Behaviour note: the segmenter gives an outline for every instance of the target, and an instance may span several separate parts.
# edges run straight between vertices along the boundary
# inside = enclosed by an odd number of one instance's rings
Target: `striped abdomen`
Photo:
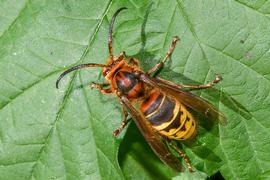
[[[195,135],[196,127],[196,123],[194,119],[191,114],[187,111],[186,107],[177,100],[170,97],[154,89],[150,94],[149,98],[146,99],[141,105],[141,110],[147,119],[153,127],[155,129],[162,135],[167,137],[171,139],[181,140],[185,140],[190,138]]]

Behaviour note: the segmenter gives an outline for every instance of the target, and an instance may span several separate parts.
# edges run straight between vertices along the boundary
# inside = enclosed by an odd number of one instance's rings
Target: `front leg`
[[[91,89],[95,88],[99,89],[102,94],[108,94],[113,93],[113,91],[111,87],[107,89],[104,89],[104,86],[110,85],[107,83],[98,83],[92,82],[91,86],[90,84]]]
[[[123,105],[121,103],[122,108],[121,106],[122,109],[123,119],[121,123],[121,126],[114,131],[113,134],[114,137],[118,136],[125,127],[127,125],[128,121],[127,119],[128,115],[128,114]]]

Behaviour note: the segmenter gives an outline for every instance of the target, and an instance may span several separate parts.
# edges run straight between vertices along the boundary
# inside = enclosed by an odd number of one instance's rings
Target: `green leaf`
[[[198,171],[199,172],[195,172],[191,174],[191,173],[186,172],[182,173],[178,176],[173,178],[173,180],[203,180],[207,178],[207,175],[203,173]]]
[[[0,0],[0,179],[143,179],[198,178],[203,179],[220,171],[225,179],[242,179],[268,178],[270,170],[270,135],[269,131],[270,83],[270,33],[270,5],[267,1],[229,0],[220,1],[208,0],[191,0],[153,1],[147,0],[135,1],[107,0],[102,1],[84,0],[78,1]],[[152,152],[133,123],[117,138],[112,138],[112,132],[119,126],[122,117],[119,103],[117,98],[100,94],[97,90],[91,90],[88,86],[90,82],[103,82],[104,80],[98,68],[74,72],[61,81],[59,91],[55,87],[55,81],[64,70],[77,64],[89,62],[104,64],[108,56],[107,39],[109,21],[116,10],[124,6],[129,9],[120,13],[116,21],[113,35],[114,55],[124,51],[130,56],[134,56],[140,59],[142,69],[147,70],[153,66],[166,54],[173,36],[178,35],[181,39],[173,54],[159,75],[164,78],[179,84],[205,84],[213,79],[216,74],[221,74],[224,80],[212,89],[193,92],[210,101],[224,113],[228,120],[227,126],[220,126],[195,114],[200,124],[197,137],[193,142],[177,143],[188,155],[196,173],[192,174],[172,172],[169,168],[162,164]]]

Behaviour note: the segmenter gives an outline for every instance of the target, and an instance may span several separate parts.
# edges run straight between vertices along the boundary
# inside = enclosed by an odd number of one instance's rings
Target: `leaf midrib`
[[[70,94],[74,83],[75,78],[78,72],[79,71],[75,71],[68,85],[68,89],[65,94],[58,112],[57,113],[56,117],[52,125],[52,127],[49,131],[48,135],[43,146],[38,154],[37,159],[34,164],[30,174],[30,177],[33,177],[35,168],[37,165],[37,164],[41,157],[41,155],[44,151],[51,138],[50,138],[54,128],[56,128],[56,124],[57,122],[60,118],[63,112],[63,110]],[[78,62],[78,63],[82,63],[90,48],[97,33],[100,28],[103,21],[112,3],[112,0],[110,0],[101,18],[97,24],[93,33],[89,40],[87,48],[84,51]],[[41,80],[37,82],[37,83],[41,81]],[[66,170],[66,166],[64,169]],[[34,85],[30,86],[31,87]],[[100,172],[99,173],[100,175]]]
[[[17,21],[26,8],[28,4],[28,1],[30,0],[25,0],[25,4],[23,6],[19,11],[19,12],[16,17],[12,21],[9,25],[2,33],[1,35],[0,33],[0,40],[4,35],[5,37],[6,32],[7,34],[10,28],[11,29],[13,26]]]

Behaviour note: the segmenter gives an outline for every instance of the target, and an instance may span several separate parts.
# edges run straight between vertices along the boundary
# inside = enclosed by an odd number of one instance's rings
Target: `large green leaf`
[[[270,134],[268,130],[270,126],[270,67],[270,32],[270,5],[269,1],[237,0],[190,0],[152,1],[148,0],[134,1],[107,0],[100,1],[82,0],[78,1],[68,0],[47,1],[37,0],[0,0],[0,179],[155,179],[159,178],[168,179],[177,175],[159,161],[153,154],[133,123],[116,139],[112,137],[113,130],[119,126],[121,119],[121,110],[116,97],[100,95],[98,91],[90,89],[88,85],[91,81],[100,82],[104,81],[98,68],[74,72],[61,81],[59,91],[55,87],[55,81],[61,72],[76,64],[88,62],[104,63],[108,56],[107,43],[108,24],[112,15],[118,8],[125,6],[129,9],[121,12],[116,22],[114,32],[114,53],[117,54],[124,50],[128,56],[134,56],[140,59],[142,69],[146,70],[155,65],[165,54],[173,36],[178,35],[181,39],[169,61],[159,75],[176,83],[197,84],[204,84],[212,80],[217,72],[223,76],[223,81],[213,89],[194,92],[210,101],[224,113],[228,119],[228,126],[220,126],[200,117],[200,125],[197,138],[192,142],[178,144],[189,156],[193,166],[198,172],[193,175],[182,174],[177,178],[205,178],[204,172],[209,176],[219,171],[227,179],[242,179],[266,178],[270,176]]]

